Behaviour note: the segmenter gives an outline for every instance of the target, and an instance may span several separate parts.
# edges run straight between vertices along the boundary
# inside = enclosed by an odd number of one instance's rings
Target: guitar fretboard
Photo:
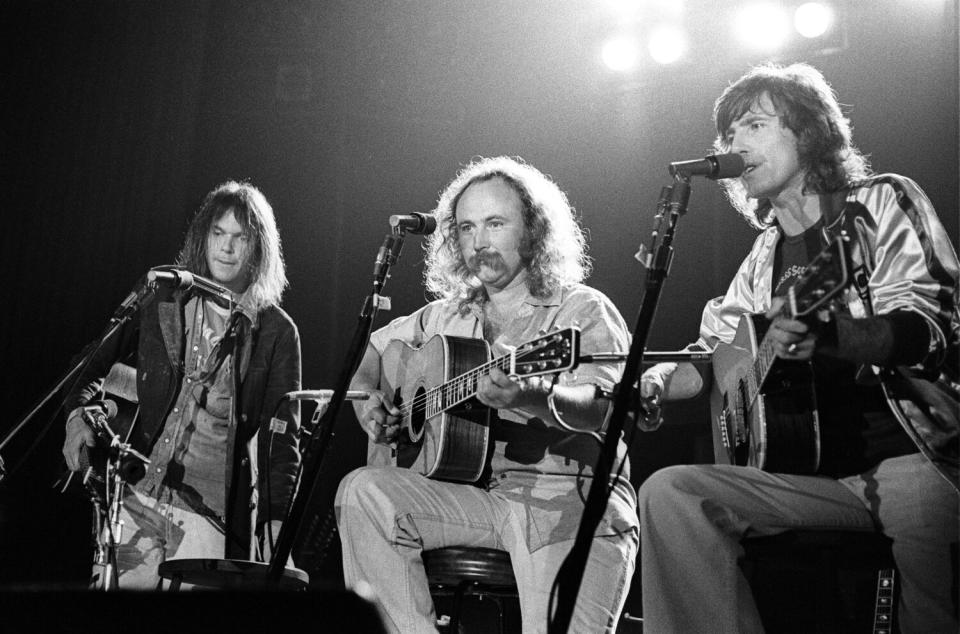
[[[510,355],[505,355],[475,368],[443,384],[428,390],[419,396],[400,407],[404,417],[410,415],[414,412],[422,413],[424,418],[430,418],[450,409],[459,404],[465,402],[476,395],[480,378],[489,374],[491,369],[497,368],[508,372],[510,365]]]
[[[573,367],[576,363],[571,342],[571,328],[528,343],[513,352],[487,362],[460,375],[442,384],[427,390],[399,407],[404,418],[410,416],[415,412],[428,419],[467,401],[476,395],[480,378],[489,374],[494,367],[508,374],[524,377],[563,371]]]
[[[883,569],[878,572],[877,592],[873,630],[874,634],[892,634],[893,621],[894,581],[895,573],[894,569]]]

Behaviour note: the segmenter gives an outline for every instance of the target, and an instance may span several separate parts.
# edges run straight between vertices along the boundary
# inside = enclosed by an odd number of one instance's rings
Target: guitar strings
[[[403,417],[412,415],[414,411],[425,412],[427,408],[427,403],[435,401],[438,392],[441,396],[441,406],[434,415],[466,400],[476,392],[476,388],[480,376],[488,374],[490,369],[494,368],[505,369],[509,367],[510,355],[505,355],[475,368],[439,386],[435,386],[401,405],[400,410]],[[456,399],[456,395],[463,389],[467,396]]]

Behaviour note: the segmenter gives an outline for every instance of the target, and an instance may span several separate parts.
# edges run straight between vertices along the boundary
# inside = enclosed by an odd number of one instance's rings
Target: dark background
[[[3,128],[2,267],[6,308],[1,319],[5,435],[69,368],[70,358],[102,330],[111,314],[145,270],[174,259],[189,220],[206,192],[226,179],[249,179],[264,191],[277,213],[291,285],[283,302],[302,332],[304,388],[334,387],[363,298],[370,290],[372,264],[392,214],[429,210],[459,167],[477,155],[517,154],[556,179],[582,215],[596,269],[590,283],[607,294],[633,325],[644,273],[632,255],[648,240],[657,193],[668,181],[667,162],[706,155],[714,135],[709,117],[715,97],[751,65],[771,58],[743,52],[728,34],[735,1],[686,2],[683,17],[694,38],[690,60],[663,68],[645,60],[632,75],[607,72],[599,60],[600,43],[617,28],[611,2],[385,0],[124,2],[4,2]],[[869,154],[876,171],[909,174],[926,189],[956,245],[958,222],[958,38],[956,1],[874,0],[842,4],[845,36],[831,53],[794,49],[776,59],[809,62],[821,69],[850,110],[858,146]],[[0,487],[0,582],[13,585],[82,584],[89,564],[89,515],[81,496],[56,494],[49,488],[61,471],[62,419],[45,428],[54,408],[49,406],[0,451],[11,474]],[[703,302],[722,292],[756,234],[732,212],[713,183],[698,180],[676,238],[677,252],[649,343],[651,350],[677,349],[695,337]],[[667,412],[674,425],[640,438],[634,454],[639,475],[664,464],[705,459],[703,407]],[[386,289],[394,308],[377,321],[407,313],[424,302],[419,244],[411,237]],[[338,427],[327,485],[363,459],[363,440],[349,415]],[[642,30],[672,4],[649,1],[632,28]]]

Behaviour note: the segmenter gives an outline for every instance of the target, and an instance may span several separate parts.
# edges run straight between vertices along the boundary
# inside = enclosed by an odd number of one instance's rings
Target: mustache
[[[483,251],[470,256],[467,262],[468,268],[472,271],[478,271],[481,266],[485,265],[491,268],[496,268],[503,264],[503,258],[499,253]]]

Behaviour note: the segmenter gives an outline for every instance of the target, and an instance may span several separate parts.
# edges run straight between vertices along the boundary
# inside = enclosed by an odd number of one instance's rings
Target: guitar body
[[[454,408],[431,416],[429,404],[425,407],[402,408],[404,412],[396,453],[396,465],[412,469],[428,477],[458,482],[471,483],[479,479],[485,466],[490,440],[490,410],[472,398]],[[398,340],[390,342],[381,355],[381,389],[388,395],[392,394],[397,406],[426,399],[430,390],[487,362],[490,356],[489,347],[485,341],[436,334],[418,349]]]
[[[761,340],[769,324],[762,316],[745,315],[741,318],[733,343],[719,344],[713,354],[714,385],[711,397],[711,414],[715,459],[716,463],[756,467],[771,472],[797,474],[814,474],[819,467],[820,449],[820,436],[812,369],[809,362],[775,360],[763,383],[757,387],[753,371]]]

